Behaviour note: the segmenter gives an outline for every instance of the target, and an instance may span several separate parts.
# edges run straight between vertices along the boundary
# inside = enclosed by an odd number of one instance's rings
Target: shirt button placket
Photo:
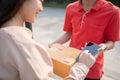
[[[90,12],[89,11],[85,11],[85,13],[83,14],[80,26],[82,29],[83,26],[86,15]]]

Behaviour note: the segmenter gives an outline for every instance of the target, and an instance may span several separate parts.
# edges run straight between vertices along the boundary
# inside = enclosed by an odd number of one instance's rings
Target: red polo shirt
[[[64,31],[72,33],[70,45],[72,47],[79,49],[84,46],[86,42],[93,42],[98,44],[103,43],[106,41],[118,41],[119,39],[119,15],[118,8],[111,3],[104,0],[97,0],[96,4],[93,7],[90,11],[85,11],[82,6],[80,2],[82,1],[80,0],[77,1],[68,5],[66,9],[66,13],[64,27]],[[95,63],[88,73],[87,78],[101,78],[103,70],[103,60],[104,62],[103,54],[99,55]]]

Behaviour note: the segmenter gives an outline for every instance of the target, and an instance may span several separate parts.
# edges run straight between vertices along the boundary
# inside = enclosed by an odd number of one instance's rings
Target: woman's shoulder
[[[0,30],[1,35],[4,36],[8,36],[10,38],[18,40],[16,41],[20,41],[29,40],[27,39],[31,40],[32,38],[32,32],[28,29],[24,27],[18,26],[20,27],[16,26],[12,26],[8,27],[2,28]]]

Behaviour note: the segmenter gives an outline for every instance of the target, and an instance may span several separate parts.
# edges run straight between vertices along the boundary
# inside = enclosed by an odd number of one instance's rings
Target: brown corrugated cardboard
[[[80,52],[80,50],[69,47],[64,45],[59,44],[55,44],[51,46],[53,47],[52,48],[48,48],[48,52],[49,52],[52,58],[54,69],[54,73],[63,78],[67,76],[68,76],[71,66],[75,63],[75,61],[76,55],[77,57]]]

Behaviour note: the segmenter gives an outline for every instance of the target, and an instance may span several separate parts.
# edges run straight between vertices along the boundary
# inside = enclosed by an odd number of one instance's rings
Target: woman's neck
[[[81,2],[84,9],[88,11],[93,7],[97,0],[82,0],[82,2]]]
[[[17,26],[23,26],[24,22],[24,21],[20,15],[18,14],[15,15],[15,16],[4,24],[1,26],[4,27]]]

